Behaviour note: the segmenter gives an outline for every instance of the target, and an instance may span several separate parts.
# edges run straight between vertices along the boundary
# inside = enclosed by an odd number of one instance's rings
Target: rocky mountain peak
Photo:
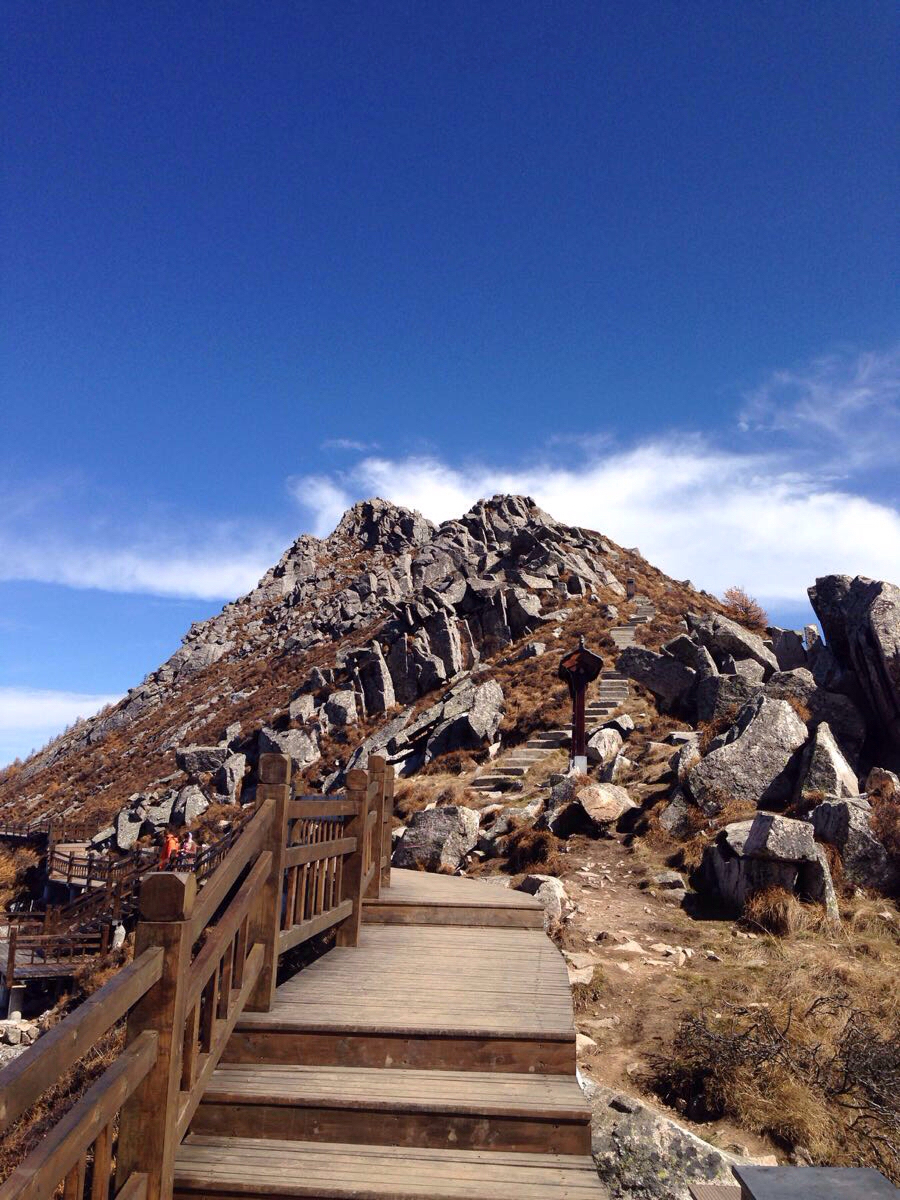
[[[431,540],[435,527],[417,511],[396,505],[380,498],[376,497],[355,504],[346,511],[328,542],[346,541],[359,544],[364,550],[379,547],[390,553],[400,553],[425,544]]]

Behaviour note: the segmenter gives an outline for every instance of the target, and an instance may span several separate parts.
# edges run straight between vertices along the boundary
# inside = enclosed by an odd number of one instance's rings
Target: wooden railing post
[[[271,873],[261,891],[260,900],[250,927],[250,941],[263,944],[263,963],[255,985],[249,997],[246,1007],[249,1011],[268,1011],[271,1007],[275,993],[281,924],[288,807],[290,798],[291,762],[287,755],[270,753],[260,755],[258,771],[257,802],[261,803],[270,799],[274,800],[274,810],[267,838],[261,849],[272,851]]]
[[[385,783],[387,763],[384,757],[370,754],[368,761],[368,775],[376,781],[375,808],[376,816],[372,839],[372,851],[374,862],[374,870],[365,893],[365,898],[377,899],[380,894],[383,829],[385,802]]]
[[[158,1033],[158,1054],[154,1066],[122,1109],[117,1154],[117,1190],[123,1186],[133,1172],[147,1174],[147,1200],[170,1200],[172,1194],[185,1012],[185,993],[192,948],[191,919],[196,895],[196,882],[192,873],[159,872],[148,875],[142,883],[140,898],[141,919],[135,934],[135,960],[149,947],[162,947],[164,956],[161,979],[131,1008],[126,1025],[126,1046],[148,1029]]]
[[[392,835],[392,823],[394,802],[395,771],[393,765],[386,765],[384,774],[383,811],[383,819],[381,831],[381,887],[390,887],[391,877]]]
[[[368,813],[368,775],[364,770],[354,769],[347,773],[346,789],[347,797],[356,804],[357,809],[344,828],[344,836],[357,838],[357,848],[345,859],[342,878],[342,900],[350,899],[354,908],[337,929],[336,945],[357,947],[362,917],[362,894],[363,864]]]

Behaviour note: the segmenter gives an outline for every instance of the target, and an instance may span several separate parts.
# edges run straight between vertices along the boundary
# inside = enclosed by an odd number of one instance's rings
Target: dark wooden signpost
[[[603,667],[603,661],[600,656],[587,649],[582,636],[578,647],[564,656],[560,663],[558,671],[559,677],[567,682],[573,705],[571,763],[576,766],[578,758],[583,760],[582,768],[586,767],[585,699],[587,686],[598,677]]]

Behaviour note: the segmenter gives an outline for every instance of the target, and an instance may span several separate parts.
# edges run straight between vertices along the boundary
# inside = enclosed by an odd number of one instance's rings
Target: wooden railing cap
[[[187,919],[192,915],[197,892],[196,876],[192,873],[180,872],[155,872],[146,876],[141,884],[139,909],[141,917],[148,921],[178,921]]]
[[[291,775],[291,760],[287,755],[274,753],[265,753],[260,755],[258,770],[259,783],[276,785],[289,783]]]

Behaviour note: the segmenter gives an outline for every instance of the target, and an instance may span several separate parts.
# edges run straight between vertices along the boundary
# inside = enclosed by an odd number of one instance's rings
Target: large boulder
[[[552,876],[537,874],[529,874],[517,885],[517,889],[535,897],[544,909],[544,925],[548,931],[559,925],[566,911],[571,905],[562,881]]]
[[[692,622],[694,632],[702,644],[708,648],[718,664],[730,655],[735,660],[752,659],[763,667],[767,676],[778,670],[779,666],[776,656],[765,644],[762,638],[744,628],[728,618],[718,614],[714,614]]]
[[[823,721],[827,722],[841,751],[853,766],[857,763],[866,735],[866,722],[863,714],[856,703],[846,695],[826,690],[818,685],[812,673],[804,668],[795,668],[772,675],[766,684],[765,693],[773,698],[786,700],[800,711],[809,713],[808,722],[813,725]]]
[[[698,680],[694,701],[696,720],[700,723],[717,721],[727,714],[742,706],[761,691],[761,685],[741,673],[708,675]]]
[[[823,721],[815,730],[806,751],[801,769],[799,795],[804,799],[819,793],[831,794],[839,796],[855,796],[859,794],[858,782],[855,774],[840,750],[827,723]]]
[[[115,819],[115,843],[120,852],[129,852],[134,848],[140,835],[144,821],[144,816],[142,812],[126,809],[120,810]]]
[[[352,688],[333,692],[326,701],[324,710],[327,718],[332,726],[341,727],[355,724],[358,720],[355,694]]]
[[[844,874],[850,882],[860,887],[871,888],[885,892],[893,892],[900,884],[900,872],[883,845],[872,832],[870,826],[871,809],[867,800],[861,797],[849,798],[830,797],[811,811],[810,818],[816,837],[837,847],[841,855]]]
[[[730,799],[767,806],[787,802],[793,794],[798,755],[807,738],[807,728],[788,703],[760,695],[748,701],[740,711],[734,724],[724,736],[724,744],[712,751],[688,773],[687,786],[699,806],[708,814],[719,812]]]
[[[265,726],[260,730],[258,737],[258,753],[274,753],[287,755],[291,759],[293,770],[301,770],[317,762],[320,757],[319,744],[314,732],[303,729],[294,729],[277,732]]]
[[[869,708],[888,744],[895,748],[900,744],[900,586],[859,576],[831,575],[819,578],[809,592],[811,603],[821,622],[826,642],[843,668],[853,669]]]
[[[246,769],[246,756],[242,753],[235,753],[229,755],[216,775],[214,782],[218,793],[225,798],[226,803],[235,803],[239,801]]]
[[[692,1184],[715,1183],[722,1184],[723,1194],[728,1195],[734,1180],[731,1168],[735,1165],[754,1161],[736,1157],[704,1141],[695,1133],[630,1094],[618,1093],[588,1077],[581,1082],[592,1109],[592,1153],[601,1183],[608,1191],[601,1193],[617,1200],[690,1200]]]
[[[794,820],[774,814],[760,813],[752,820],[729,824],[705,850],[699,874],[701,881],[731,909],[740,911],[749,897],[756,892],[776,887],[796,894],[801,898],[824,905],[831,918],[837,917],[837,905],[829,869],[823,850],[815,843],[813,827],[807,822]]]
[[[554,786],[541,821],[557,836],[565,838],[575,833],[601,833],[617,823],[629,812],[637,808],[626,790],[618,785],[606,782],[588,782],[583,777],[569,776]]]
[[[640,646],[625,647],[615,664],[618,671],[647,688],[657,699],[661,707],[667,711],[677,711],[685,704],[694,686],[697,676],[695,671],[676,658],[661,654]]]
[[[617,729],[607,727],[599,730],[591,735],[587,742],[587,757],[590,762],[602,764],[614,760],[623,747],[623,737]]]
[[[379,643],[375,640],[369,647],[354,651],[348,658],[348,664],[354,672],[364,699],[365,708],[367,715],[386,711],[395,705],[396,700],[392,678]]]
[[[175,749],[177,766],[189,776],[194,779],[203,774],[216,772],[223,766],[230,753],[227,746],[186,746]]]
[[[802,632],[773,627],[768,630],[772,643],[772,647],[779,666],[779,670],[785,671],[800,667],[806,667],[807,661],[807,653],[804,646]]]
[[[495,680],[489,680],[445,703],[443,711],[443,719],[428,739],[424,761],[429,762],[436,757],[450,751],[464,749],[477,749],[494,741],[502,716],[503,708],[503,690]]]
[[[470,809],[458,806],[447,806],[416,812],[408,821],[406,831],[393,852],[392,864],[397,867],[431,871],[456,869],[465,855],[474,848],[478,840],[479,822],[478,814]]]
[[[178,826],[190,826],[204,813],[209,806],[209,802],[201,789],[194,784],[190,784],[180,790],[171,811],[171,824]]]

